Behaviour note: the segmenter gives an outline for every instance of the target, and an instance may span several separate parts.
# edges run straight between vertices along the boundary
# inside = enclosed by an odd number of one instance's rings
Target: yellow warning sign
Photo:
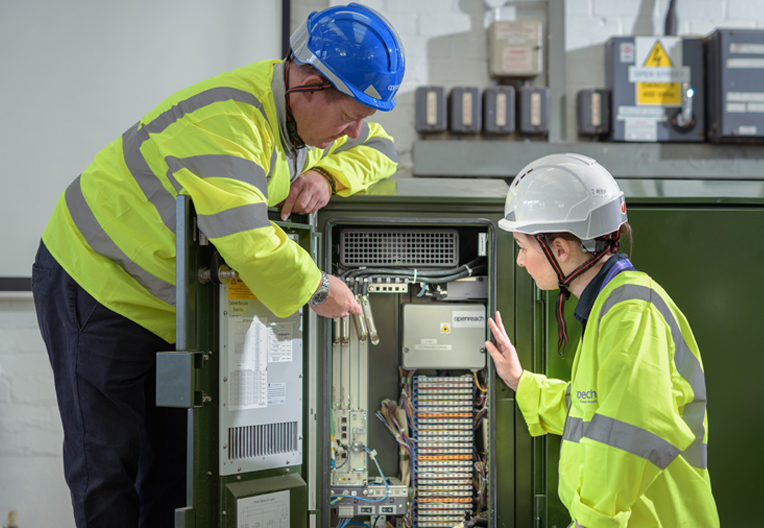
[[[681,104],[681,88],[680,83],[638,82],[636,85],[636,105],[645,105],[674,106]],[[673,64],[668,54],[659,40],[657,40],[647,57],[644,63],[644,67],[649,68],[672,68]]]
[[[659,40],[656,41],[644,64],[645,67],[673,67],[672,61]]]
[[[449,323],[443,323],[441,324],[440,333],[451,333],[451,324]]]
[[[235,278],[229,281],[228,286],[228,299],[243,300],[252,300],[256,299],[255,295],[251,291],[241,279]]]

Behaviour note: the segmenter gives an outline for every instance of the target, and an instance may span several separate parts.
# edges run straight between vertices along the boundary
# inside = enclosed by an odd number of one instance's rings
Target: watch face
[[[327,291],[322,290],[315,293],[311,300],[312,304],[320,304],[324,302],[327,298],[328,296],[328,291]]]

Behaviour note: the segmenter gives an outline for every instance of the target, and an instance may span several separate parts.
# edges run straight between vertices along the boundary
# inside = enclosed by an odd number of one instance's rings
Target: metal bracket
[[[210,352],[190,351],[157,352],[156,375],[156,406],[161,407],[188,408],[200,407],[213,399],[200,388],[196,386],[196,370],[202,368],[209,359]]]

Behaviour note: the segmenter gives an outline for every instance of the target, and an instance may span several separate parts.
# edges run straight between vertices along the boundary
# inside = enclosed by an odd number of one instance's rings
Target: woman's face
[[[558,278],[553,268],[549,262],[537,240],[531,236],[515,232],[513,235],[518,247],[517,265],[526,268],[526,270],[535,282],[537,287],[542,290],[554,290],[558,289]]]

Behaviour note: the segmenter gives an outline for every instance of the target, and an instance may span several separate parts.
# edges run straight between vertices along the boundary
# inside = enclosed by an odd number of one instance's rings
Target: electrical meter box
[[[645,142],[703,142],[705,137],[704,43],[702,38],[660,37],[650,36],[640,37],[612,37],[606,44],[606,83],[612,99],[612,117],[610,139],[614,141]]]
[[[611,121],[610,114],[610,94],[607,90],[595,89],[586,89],[578,92],[577,97],[577,115],[578,133],[581,135],[601,135],[609,133]]]
[[[488,30],[489,72],[492,77],[535,77],[542,73],[543,67],[542,25],[540,21],[528,20],[517,21],[497,20],[492,23]]]
[[[412,303],[403,305],[403,366],[408,369],[425,368],[450,369],[481,369],[485,366],[486,356],[485,348],[486,308],[481,304],[419,304]]]
[[[444,87],[440,86],[421,86],[416,89],[415,96],[415,114],[416,112],[415,124],[416,130],[421,133],[432,133],[445,132],[447,128],[447,105]]]
[[[518,98],[519,130],[522,134],[537,135],[544,135],[548,133],[549,127],[550,92],[548,88],[544,87],[528,86],[523,86],[518,91]]]
[[[515,129],[515,91],[513,86],[499,86],[485,89],[483,93],[483,128],[485,133],[490,134],[507,134],[512,133]]]
[[[480,89],[476,87],[454,87],[450,93],[449,109],[450,115],[450,124],[449,128],[452,133],[472,134],[476,134],[480,132],[482,127],[481,119],[482,109],[482,101],[480,95]]]
[[[708,119],[707,133],[709,141],[717,143],[724,142],[759,142],[764,140],[764,30],[746,29],[717,29],[706,38],[707,55]]]

